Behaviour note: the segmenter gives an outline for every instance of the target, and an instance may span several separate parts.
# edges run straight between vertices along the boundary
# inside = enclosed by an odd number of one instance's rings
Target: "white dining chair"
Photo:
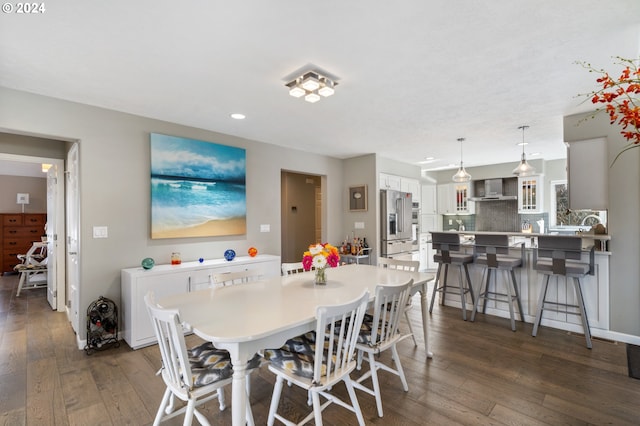
[[[389,258],[379,257],[377,263],[378,267],[394,269],[406,271],[411,272],[415,272],[419,270],[420,261],[413,261],[394,259]],[[418,347],[417,342],[409,316],[408,312],[411,310],[413,305],[411,297],[409,297],[407,301],[406,307],[404,313],[407,324],[413,341],[415,346]]]
[[[302,262],[283,262],[281,265],[281,271],[283,276],[304,272],[304,268]]]
[[[158,373],[166,384],[166,389],[154,421],[154,426],[184,413],[184,425],[191,425],[194,414],[200,424],[209,425],[208,421],[196,407],[217,398],[221,410],[226,409],[223,387],[232,382],[233,369],[228,351],[215,348],[209,341],[187,350],[184,335],[185,330],[181,323],[178,310],[163,309],[156,304],[153,293],[149,291],[144,298],[158,342],[162,360],[162,367]],[[250,371],[260,366],[260,357],[254,356],[247,367]],[[254,424],[251,408],[247,403],[246,416],[250,425]],[[175,397],[187,403],[185,407],[175,410]],[[250,387],[247,386],[247,399]]]
[[[212,286],[227,286],[239,284],[242,284],[261,279],[264,275],[262,271],[255,269],[248,270],[213,274],[212,279]]]
[[[297,424],[302,425],[313,419],[316,426],[322,426],[322,411],[333,402],[356,414],[359,425],[365,424],[350,375],[356,367],[355,351],[358,337],[370,294],[366,291],[356,299],[342,305],[320,306],[316,307],[316,325],[315,332],[310,332],[287,341],[284,346],[278,349],[266,349],[263,354],[270,362],[269,369],[276,377],[268,418],[268,425],[274,425],[275,418],[288,425],[294,425],[277,412],[285,379],[306,390],[310,395],[313,407],[313,411]],[[341,381],[345,383],[351,403],[342,400],[330,392],[332,387]],[[320,396],[327,400],[321,404]]]
[[[408,386],[397,349],[397,343],[408,337],[408,334],[403,334],[398,331],[398,326],[410,294],[413,278],[405,284],[400,286],[377,285],[373,315],[365,315],[356,347],[358,351],[358,361],[357,368],[360,370],[364,352],[369,365],[369,370],[354,381],[354,387],[374,396],[379,417],[383,417],[382,398],[377,371],[381,369],[396,375],[400,378],[404,391],[408,392]],[[391,348],[395,369],[376,359],[380,353]],[[372,388],[367,387],[362,383],[370,377],[372,380]]]

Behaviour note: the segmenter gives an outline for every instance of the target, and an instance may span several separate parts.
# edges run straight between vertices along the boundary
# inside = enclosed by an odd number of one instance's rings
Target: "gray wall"
[[[17,193],[29,193],[29,203],[24,206],[24,213],[46,213],[47,197],[47,182],[46,178],[42,178],[18,176],[12,176],[0,175],[0,213],[22,213],[22,205],[16,203],[17,199]]]
[[[640,335],[640,181],[640,146],[622,154],[608,170],[608,176],[602,177],[608,180],[609,206],[608,213],[608,232],[611,236],[610,249],[612,253],[610,263],[610,326],[612,330],[636,336]],[[605,114],[599,114],[592,118],[593,113],[564,117],[564,141],[569,142],[604,137],[608,138],[608,149],[609,165],[627,142],[620,134],[621,127],[609,124],[609,117]]]
[[[0,87],[0,129],[12,133],[31,134],[46,138],[78,141],[80,157],[80,207],[81,235],[80,308],[84,309],[101,294],[120,303],[120,269],[139,265],[143,258],[152,257],[159,263],[169,263],[171,252],[180,251],[184,261],[204,258],[221,258],[225,249],[231,248],[242,255],[253,245],[262,253],[280,255],[280,174],[282,169],[326,176],[326,191],[323,202],[324,240],[338,242],[343,238],[344,192],[343,163],[337,159],[288,149],[213,132],[8,89]],[[243,236],[155,240],[150,240],[150,163],[149,132],[175,135],[239,147],[247,149],[247,234]],[[109,239],[92,239],[92,226],[108,226]],[[269,224],[271,232],[260,233],[260,224]],[[43,156],[39,151],[29,154]],[[81,340],[85,337],[81,326]]]

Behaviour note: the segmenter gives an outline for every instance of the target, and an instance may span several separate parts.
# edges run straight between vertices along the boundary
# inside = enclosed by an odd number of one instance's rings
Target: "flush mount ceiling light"
[[[333,95],[335,92],[335,87],[338,83],[334,81],[330,78],[315,71],[307,71],[302,75],[287,83],[286,85],[289,89],[289,94],[294,97],[299,98],[304,96],[304,98],[307,102],[314,103],[318,101],[323,97],[327,97]]]
[[[462,142],[466,139],[464,138],[460,138],[456,139],[460,142],[460,165],[458,171],[452,176],[452,180],[455,182],[467,182],[471,180],[471,175],[465,170],[463,166],[462,155]]]
[[[525,130],[530,126],[524,125],[517,128],[522,130],[522,155],[520,164],[511,172],[514,174],[520,176],[529,176],[535,174],[535,168],[528,164],[526,160],[525,151],[524,146],[525,148],[524,134]]]

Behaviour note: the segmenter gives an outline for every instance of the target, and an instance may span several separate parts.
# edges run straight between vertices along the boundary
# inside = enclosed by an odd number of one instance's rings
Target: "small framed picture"
[[[367,211],[367,185],[349,186],[349,211]]]

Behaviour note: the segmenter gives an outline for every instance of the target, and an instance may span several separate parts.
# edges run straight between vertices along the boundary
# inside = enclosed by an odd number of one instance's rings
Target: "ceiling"
[[[0,175],[11,176],[17,176],[47,178],[47,174],[42,172],[42,167],[41,163],[22,161],[13,161],[0,159]]]
[[[591,110],[591,104],[578,95],[595,89],[595,76],[574,62],[586,60],[598,68],[612,69],[613,56],[634,57],[640,56],[640,0],[492,0],[484,3],[472,0],[340,1],[307,2],[296,0],[224,2],[209,0],[178,2],[144,0],[132,2],[45,2],[45,13],[29,15],[0,14],[0,86],[136,114],[292,148],[346,158],[370,153],[431,169],[451,168],[460,161],[460,146],[456,139],[462,137],[465,167],[508,162],[518,163],[521,153],[521,125],[531,126],[524,134],[528,158],[564,159],[563,116]],[[285,85],[291,75],[309,65],[338,78],[336,94],[313,105],[290,96]],[[231,120],[230,113],[245,113],[246,120]]]

